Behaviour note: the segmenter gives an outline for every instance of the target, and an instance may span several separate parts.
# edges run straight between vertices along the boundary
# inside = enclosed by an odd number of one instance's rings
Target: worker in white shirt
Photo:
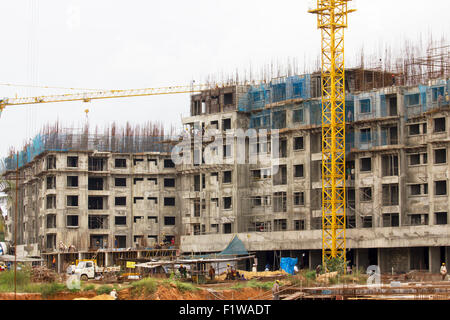
[[[442,263],[442,265],[440,269],[440,273],[442,277],[442,281],[444,281],[446,279],[447,273],[447,269],[445,263]]]

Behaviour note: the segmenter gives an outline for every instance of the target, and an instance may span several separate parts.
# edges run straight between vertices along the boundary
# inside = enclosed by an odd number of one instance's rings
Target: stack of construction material
[[[54,282],[58,280],[58,274],[52,270],[42,266],[38,266],[33,268],[31,274],[31,281],[34,282]]]
[[[338,276],[338,272],[330,272],[332,273],[327,273],[320,275],[316,278],[317,281],[323,283],[328,283],[331,278],[336,278]]]
[[[256,279],[263,278],[269,278],[287,276],[288,274],[284,271],[283,270],[279,271],[271,271],[257,272],[253,272],[238,270],[239,274],[241,275],[243,274],[246,280]],[[224,280],[226,279],[226,275],[225,273],[218,276],[219,280]]]

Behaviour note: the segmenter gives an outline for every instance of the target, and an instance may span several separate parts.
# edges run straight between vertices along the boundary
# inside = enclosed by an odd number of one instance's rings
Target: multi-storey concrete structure
[[[87,250],[91,248],[114,248],[145,247],[160,241],[170,241],[179,233],[176,222],[180,219],[177,207],[179,188],[176,182],[175,167],[168,154],[154,153],[130,154],[119,153],[74,151],[75,152],[45,152],[21,168],[19,196],[20,205],[18,221],[18,243],[39,243],[42,252],[52,252],[62,244],[66,246],[74,245],[77,250]],[[11,222],[9,227],[10,233],[14,230]]]
[[[185,129],[184,140],[175,142],[188,161],[172,165],[170,153],[120,153],[85,151],[43,152],[21,168],[22,176],[20,192],[19,229],[21,243],[40,243],[42,251],[50,251],[58,247],[60,242],[85,250],[96,246],[112,248],[150,246],[153,241],[169,240],[174,236],[184,252],[219,252],[236,233],[249,250],[257,255],[259,270],[267,264],[278,266],[280,256],[299,257],[301,266],[313,268],[321,262],[322,233],[321,228],[321,131],[320,74],[277,79],[258,85],[238,85],[204,91],[191,97],[191,116],[183,119]],[[425,86],[408,87],[394,86],[392,75],[374,71],[348,70],[346,75],[347,89],[347,256],[353,265],[364,267],[378,264],[383,272],[403,272],[413,269],[438,271],[441,262],[450,262],[450,249],[448,217],[449,199],[448,192],[449,170],[448,152],[450,108],[445,98],[450,89],[448,80],[436,80]],[[269,131],[269,138],[255,140],[248,129]],[[234,134],[242,128],[250,136],[240,141]]]
[[[280,256],[297,256],[303,266],[316,267],[321,261],[321,122],[319,93],[315,84],[317,76],[312,76],[278,79],[270,84],[252,87],[242,95],[236,86],[235,95],[225,98],[226,93],[205,92],[192,98],[191,117],[184,119],[182,123],[193,129],[216,127],[221,131],[241,129],[279,129],[279,166],[276,174],[270,174],[274,168],[270,153],[270,145],[253,144],[248,140],[245,148],[247,164],[229,161],[228,167],[198,165],[182,176],[183,187],[192,183],[197,189],[183,197],[183,226],[185,234],[181,240],[183,250],[201,252],[219,251],[232,236],[222,234],[237,233],[248,249],[258,256],[260,270],[267,264],[277,265]],[[444,98],[449,89],[448,79],[430,82],[428,86],[402,87],[391,85],[390,76],[368,77],[372,82],[361,83],[351,69],[348,73],[347,114],[347,234],[348,258],[352,264],[361,267],[378,264],[382,271],[404,272],[413,269],[423,269],[437,272],[441,263],[449,260],[448,219],[448,178],[449,174],[448,149],[448,99]],[[270,156],[250,165],[249,160],[253,153],[266,153]],[[361,87],[379,88],[361,92]],[[205,105],[202,109],[196,106]]]

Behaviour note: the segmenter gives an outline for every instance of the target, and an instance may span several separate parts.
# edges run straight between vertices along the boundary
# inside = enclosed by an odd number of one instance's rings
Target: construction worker
[[[231,276],[232,272],[230,265],[231,264],[227,264],[226,275],[226,280],[231,280]]]
[[[110,293],[110,296],[114,298],[116,301],[117,299],[117,292],[114,288]]]
[[[180,273],[183,278],[187,278],[186,267],[185,267],[182,265],[180,265],[179,269],[178,269]]]
[[[444,263],[442,263],[442,265],[440,269],[440,273],[442,277],[442,281],[444,281],[445,280],[447,275],[447,271],[446,264]]]
[[[236,279],[237,273],[236,269],[233,267],[231,267],[231,279],[234,280]]]
[[[276,280],[273,286],[272,290],[273,300],[279,300],[279,296],[280,288],[279,283],[281,282],[278,280]]]
[[[317,278],[320,274],[322,268],[321,265],[318,265],[316,268],[316,276]]]
[[[213,281],[215,277],[215,270],[211,264],[209,271],[210,280],[211,280]]]

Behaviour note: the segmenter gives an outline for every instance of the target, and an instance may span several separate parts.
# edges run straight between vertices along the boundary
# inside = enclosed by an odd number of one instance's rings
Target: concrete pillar
[[[57,255],[57,273],[61,273],[62,268],[62,264],[61,266],[62,262],[61,255],[59,252]]]
[[[380,269],[380,270],[381,273],[385,272],[384,268],[382,266],[382,261],[383,263],[381,256],[381,250],[382,250],[381,248],[377,248],[377,257],[378,265]]]
[[[310,253],[310,268],[311,270],[315,270],[318,265],[322,265],[322,251],[320,250],[311,250]]]
[[[360,249],[354,249],[355,254],[354,258],[356,267],[356,270],[359,270],[359,255]]]
[[[445,250],[445,260],[447,267],[448,268],[450,257],[450,247],[446,247]]]
[[[429,271],[433,273],[439,273],[440,269],[440,247],[429,247]]]
[[[312,254],[310,249],[308,252],[308,269],[312,270],[313,269],[312,266]]]
[[[112,261],[111,257],[112,253],[110,252],[105,252],[105,267],[107,267],[111,266],[111,261]]]

